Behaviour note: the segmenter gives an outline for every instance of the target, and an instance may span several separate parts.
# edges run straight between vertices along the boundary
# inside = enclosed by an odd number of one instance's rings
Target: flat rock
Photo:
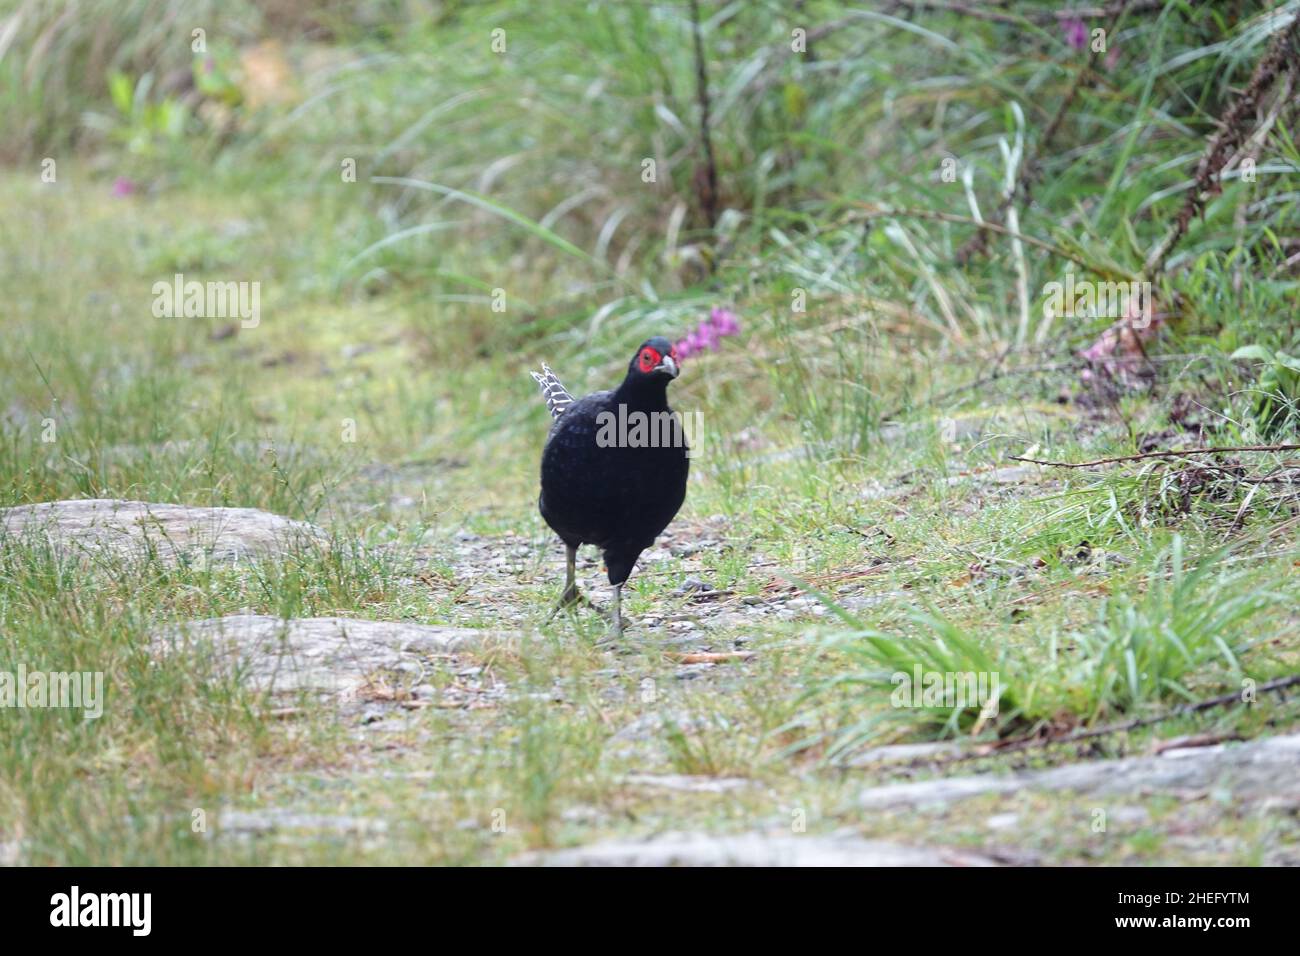
[[[226,563],[286,553],[305,545],[322,546],[326,535],[313,525],[252,508],[202,507],[110,499],[82,499],[50,502],[0,509],[0,538],[15,538],[30,542],[46,542],[64,555],[140,558],[155,554],[168,564],[208,561]]]
[[[351,701],[389,682],[377,680],[383,672],[402,671],[412,674],[411,684],[417,684],[426,656],[471,650],[490,642],[503,642],[519,635],[514,632],[328,617],[287,620],[266,615],[236,615],[220,618],[185,622],[155,636],[151,645],[156,655],[184,653],[209,661],[218,673],[236,676],[245,687],[277,695],[318,694]]]
[[[742,778],[721,778],[695,775],[632,773],[621,778],[622,783],[633,786],[662,789],[680,792],[709,793],[723,793],[728,791],[747,788],[754,785],[754,781]]]
[[[1294,806],[1300,806],[1300,734],[1270,737],[1221,747],[1188,749],[1159,756],[1085,762],[1046,770],[1003,775],[988,774],[946,778],[873,787],[860,792],[855,803],[864,810],[949,804],[970,797],[1029,789],[1040,791],[1072,791],[1083,794],[1120,795],[1198,791],[1221,787],[1239,801],[1284,797]]]
[[[884,763],[909,762],[943,758],[960,753],[963,747],[954,742],[925,742],[923,743],[882,745],[862,752],[844,761],[844,765],[852,767],[861,767]]]
[[[747,833],[727,837],[696,833],[666,833],[642,840],[613,840],[565,850],[529,853],[514,859],[516,865],[547,866],[751,866],[884,867],[915,866],[997,866],[993,860],[970,852],[936,847],[920,847],[867,839],[851,834],[833,835]]]

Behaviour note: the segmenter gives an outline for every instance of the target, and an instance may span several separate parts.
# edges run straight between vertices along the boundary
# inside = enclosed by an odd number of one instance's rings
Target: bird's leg
[[[604,645],[623,637],[623,621],[621,613],[621,594],[623,583],[613,585],[612,621],[609,630],[604,638],[597,645]]]
[[[576,561],[577,547],[566,546],[566,586],[558,603],[548,618],[548,621],[552,619],[562,610],[575,604],[590,605],[585,597],[580,594],[576,584]]]
[[[566,606],[574,602],[578,596],[578,590],[576,584],[576,547],[566,546],[566,587],[560,599],[560,607]]]

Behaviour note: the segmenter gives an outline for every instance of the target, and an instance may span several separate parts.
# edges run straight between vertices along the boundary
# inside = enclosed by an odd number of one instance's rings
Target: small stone
[[[712,663],[698,663],[686,665],[678,669],[674,675],[677,680],[689,680],[696,679],[701,676],[706,672],[713,669],[716,665]]]
[[[365,725],[366,731],[374,733],[401,733],[410,731],[416,726],[405,718],[395,717],[377,721],[369,722]]]
[[[1108,822],[1134,826],[1146,825],[1150,820],[1150,815],[1146,808],[1139,806],[1120,806],[1108,811]]]
[[[716,589],[706,582],[695,577],[687,577],[681,586],[677,589],[675,593],[680,594],[685,594],[698,591],[701,592],[709,592]]]
[[[569,824],[598,825],[604,823],[608,818],[608,814],[597,807],[585,805],[580,805],[567,808],[560,813],[560,819]]]

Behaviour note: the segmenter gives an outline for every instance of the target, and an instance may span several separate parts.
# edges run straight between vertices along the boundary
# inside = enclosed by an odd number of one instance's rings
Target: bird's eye
[[[647,348],[641,352],[639,360],[639,367],[642,372],[647,373],[651,372],[659,364],[661,356],[655,349]]]

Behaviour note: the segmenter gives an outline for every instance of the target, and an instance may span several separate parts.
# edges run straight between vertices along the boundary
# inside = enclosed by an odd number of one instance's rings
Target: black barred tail
[[[539,386],[553,419],[559,419],[574,401],[572,395],[568,392],[549,367],[543,364],[541,373],[535,372],[530,373]]]

